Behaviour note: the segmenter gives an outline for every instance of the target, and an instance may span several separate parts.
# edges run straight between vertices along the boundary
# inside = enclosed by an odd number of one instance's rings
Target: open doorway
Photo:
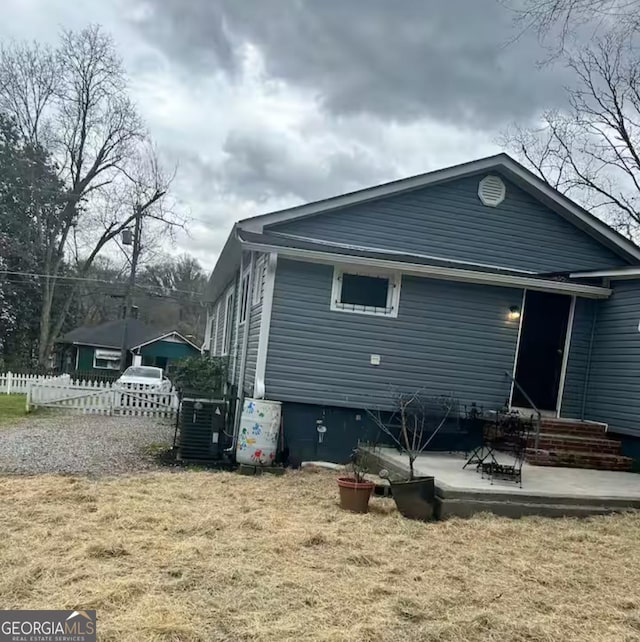
[[[567,335],[574,302],[573,296],[533,291],[527,291],[525,295],[522,323],[516,360],[515,379],[540,411],[556,411],[563,377],[566,366]],[[532,406],[515,384],[512,393],[511,406],[527,408]]]

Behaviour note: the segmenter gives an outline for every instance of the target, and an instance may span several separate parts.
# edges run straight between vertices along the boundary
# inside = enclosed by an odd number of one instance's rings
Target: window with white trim
[[[225,300],[225,309],[223,330],[222,349],[222,355],[226,355],[229,353],[231,345],[231,339],[233,324],[234,293],[232,288],[228,293]]]
[[[214,336],[214,325],[216,321],[216,310],[214,309],[208,317],[206,326],[205,333],[204,349],[208,351],[211,354],[213,354],[215,337]]]
[[[256,259],[252,298],[252,305],[257,305],[261,303],[263,290],[266,266],[266,255],[262,255]]]
[[[381,273],[365,270],[334,267],[332,291],[331,310],[391,317],[397,317],[398,312],[401,282],[401,275],[397,273]]]
[[[118,370],[120,366],[120,359],[121,351],[117,350],[94,349],[93,367],[97,369]]]
[[[243,276],[241,281],[240,310],[240,318],[239,323],[241,324],[245,322],[247,317],[247,312],[248,306],[250,273],[248,269]]]

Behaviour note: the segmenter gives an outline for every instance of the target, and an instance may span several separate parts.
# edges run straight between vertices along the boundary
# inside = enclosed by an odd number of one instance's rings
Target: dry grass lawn
[[[579,521],[532,518],[515,521],[490,517],[425,524],[409,522],[398,515],[391,500],[374,498],[372,512],[364,517],[340,511],[333,473],[291,472],[282,477],[244,477],[228,473],[194,472],[160,472],[136,476],[97,480],[60,476],[0,477],[0,603],[3,608],[97,608],[99,640],[116,642],[258,640],[408,641],[449,640],[640,640],[640,514],[630,514]]]

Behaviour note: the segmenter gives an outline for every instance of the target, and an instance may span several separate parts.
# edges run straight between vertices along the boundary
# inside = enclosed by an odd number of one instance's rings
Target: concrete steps
[[[621,442],[609,438],[606,432],[606,424],[567,419],[542,418],[538,448],[535,448],[535,436],[530,437],[526,454],[526,461],[534,465],[621,471],[630,471],[634,462],[631,458],[620,455]]]

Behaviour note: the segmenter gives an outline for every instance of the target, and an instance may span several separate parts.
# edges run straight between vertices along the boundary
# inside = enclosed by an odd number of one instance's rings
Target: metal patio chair
[[[465,409],[465,418],[461,421],[465,436],[465,453],[471,453],[463,466],[463,469],[475,465],[477,472],[486,460],[492,458],[493,448],[492,444],[488,441],[485,435],[486,431],[487,419],[484,415],[482,408],[478,408],[473,402],[469,410]]]
[[[524,462],[529,436],[533,427],[533,418],[525,419],[514,413],[507,413],[498,416],[495,423],[487,433],[487,440],[490,445],[490,455],[480,465],[482,476],[487,475],[492,485],[494,479],[500,479],[518,483],[522,488],[522,467]],[[504,463],[504,457],[513,457],[513,463]],[[497,452],[503,461],[499,461],[496,456]]]

